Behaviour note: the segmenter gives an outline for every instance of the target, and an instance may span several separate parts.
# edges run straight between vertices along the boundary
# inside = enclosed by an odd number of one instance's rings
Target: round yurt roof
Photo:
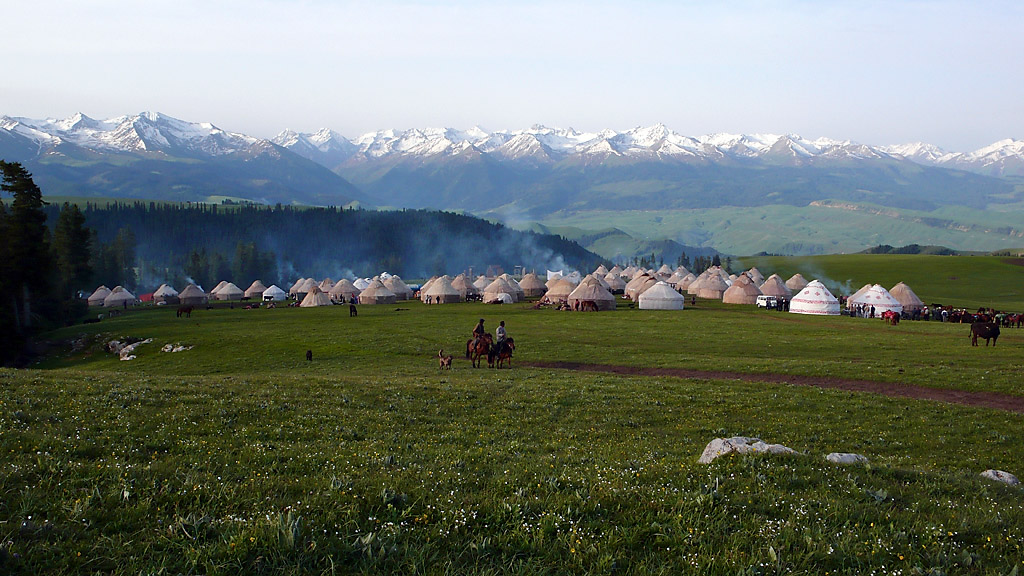
[[[433,281],[425,294],[428,299],[443,303],[460,302],[462,299],[461,293],[452,284],[450,276],[444,275]]]
[[[397,300],[396,295],[387,288],[379,278],[374,278],[365,289],[363,289],[359,296],[359,302],[362,304],[378,304],[395,303]]]
[[[594,302],[599,310],[611,310],[615,309],[615,297],[606,289],[602,286],[597,278],[591,275],[587,275],[581,282],[567,297],[567,301],[571,304],[578,302],[590,301]]]
[[[701,298],[708,299],[722,299],[724,293],[729,287],[728,283],[718,273],[712,273],[702,282],[696,295]]]
[[[413,296],[413,292],[405,282],[397,275],[391,275],[382,280],[386,287],[395,294],[397,299],[402,300],[410,300]]]
[[[327,293],[332,289],[334,285],[334,281],[329,277],[322,280],[318,285],[319,288],[322,292]]]
[[[593,273],[602,277],[608,274],[608,269],[602,264],[597,267]]]
[[[806,285],[790,302],[790,312],[794,313],[818,315],[839,315],[839,302],[820,281],[814,280]]]
[[[686,275],[691,273],[685,268],[686,267],[680,265],[673,271],[681,277],[685,277]]]
[[[639,309],[672,310],[682,310],[684,307],[685,297],[672,288],[668,283],[659,281],[641,294],[638,299]]]
[[[267,288],[260,279],[256,279],[244,293],[246,297],[252,298],[261,296]]]
[[[329,295],[334,297],[343,296],[348,297],[357,296],[361,292],[349,279],[342,278],[337,282],[328,293]]]
[[[89,296],[88,301],[95,304],[102,304],[103,300],[111,293],[110,289],[104,285],[101,285]]]
[[[540,279],[535,273],[528,273],[520,280],[519,285],[523,289],[525,296],[535,297],[538,296],[542,296],[547,289],[546,285]]]
[[[696,276],[692,272],[688,273],[677,282],[676,287],[677,290],[684,290],[688,288],[695,279],[696,281]]]
[[[772,296],[789,298],[792,294],[792,292],[785,284],[777,274],[772,274],[763,282],[759,288],[763,294]]]
[[[847,298],[848,305],[856,299],[862,296],[870,290],[873,284],[868,283],[863,286]]]
[[[328,306],[333,304],[327,293],[323,292],[318,286],[313,286],[299,305],[301,307],[309,307]]]
[[[178,291],[173,288],[167,284],[162,284],[153,294],[153,298],[165,298],[174,297],[178,296]]]
[[[626,283],[621,276],[615,273],[609,272],[604,279],[608,286],[608,289],[613,292],[624,292],[626,285]]]
[[[517,281],[510,275],[506,273],[501,275],[506,281],[512,287],[516,294],[516,300],[518,301],[522,300],[525,296],[524,291]]]
[[[215,295],[219,293],[224,287],[224,286],[229,283],[225,280],[221,280],[210,292],[210,293]]]
[[[621,275],[623,271],[623,268],[618,265],[615,265],[609,272],[610,274]]]
[[[759,286],[760,284],[764,283],[765,279],[764,275],[755,267],[753,267],[745,273],[753,280],[755,284]]]
[[[368,278],[357,278],[353,283],[354,287],[362,291],[366,289],[372,282],[372,280]]]
[[[461,273],[452,280],[452,285],[459,293],[462,298],[465,299],[469,296],[474,295],[479,295],[480,291],[468,278],[464,273]]]
[[[691,295],[696,295],[699,291],[702,284],[706,281],[709,276],[708,272],[706,271],[691,280],[686,286],[687,293]]]
[[[296,294],[301,286],[303,285],[306,279],[301,277],[293,284],[292,284],[288,291],[289,294]]]
[[[491,281],[485,275],[479,275],[472,283],[478,290],[482,291],[489,285]]]
[[[671,276],[675,271],[666,264],[662,264],[660,268],[655,272],[659,274],[663,274],[667,276]]]
[[[626,297],[634,301],[634,302],[647,290],[657,284],[657,282],[662,281],[657,275],[645,275],[647,274],[636,277],[642,280],[631,288],[627,287],[625,293]]]
[[[104,300],[103,306],[108,307],[121,306],[124,302],[133,303],[137,298],[129,291],[121,286],[116,286]]]
[[[547,291],[544,297],[551,302],[562,301],[566,301],[571,293],[576,289],[577,285],[567,278],[561,278],[554,283]]]
[[[508,293],[513,299],[513,301],[518,301],[519,299],[517,290],[503,277],[499,276],[484,289],[484,300],[491,300],[496,295],[502,293]]]
[[[762,293],[753,279],[745,273],[738,276],[736,280],[723,294],[722,298],[724,303],[731,304],[756,304],[758,298]]]
[[[887,311],[900,313],[903,309],[903,305],[897,300],[882,286],[875,284],[855,298],[848,299],[847,304],[848,309],[852,305],[862,305],[866,308],[870,307],[874,307],[877,315]]]
[[[244,293],[238,286],[230,282],[226,282],[215,295],[222,298],[229,297],[236,297],[240,298]]]
[[[419,293],[419,297],[421,301],[426,302],[426,294],[429,289],[432,285],[439,277],[437,276],[433,276],[426,280],[420,288]]]
[[[315,287],[319,287],[317,282],[314,278],[310,277],[305,279],[303,283],[299,285],[297,294],[302,294],[310,292]]]
[[[179,298],[183,300],[187,298],[201,298],[206,299],[207,297],[206,293],[194,284],[189,283],[179,294]]]
[[[789,289],[795,292],[798,292],[808,285],[808,281],[799,273],[796,273],[787,280],[785,284]]]
[[[903,305],[904,310],[913,310],[922,308],[924,304],[911,288],[902,282],[900,282],[890,290],[890,294]]]
[[[287,293],[282,289],[276,285],[272,285],[263,291],[262,296],[265,301],[268,297],[274,300],[281,300],[286,299]]]

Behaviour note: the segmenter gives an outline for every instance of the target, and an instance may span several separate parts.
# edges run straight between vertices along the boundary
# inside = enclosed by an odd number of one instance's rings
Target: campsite
[[[530,303],[430,305],[418,301],[362,306],[353,318],[345,306],[248,310],[221,302],[178,319],[172,307],[147,306],[54,333],[55,348],[31,370],[0,370],[0,447],[3,451],[0,564],[6,573],[368,573],[710,573],[915,573],[1006,574],[1020,569],[1024,537],[1024,490],[980,477],[985,469],[1024,474],[1020,372],[1024,330],[1006,329],[997,347],[970,347],[967,325],[919,321],[890,326],[877,319],[791,314],[689,297],[683,310],[645,310],[619,297],[616,309],[587,313],[533,308]],[[518,345],[511,369],[470,368],[464,345],[479,317],[491,332],[502,319]],[[813,385],[868,381],[893,388],[942,390],[954,396],[996,398],[996,408]],[[710,440],[736,436],[757,438],[795,450],[790,455],[736,455],[697,463]],[[144,341],[125,362],[105,349],[113,339]],[[825,460],[831,452],[862,454],[868,464],[838,465]],[[904,267],[903,278],[925,297],[933,285]],[[453,370],[438,370],[438,349],[454,356]],[[571,369],[595,364],[615,368],[602,371]]]

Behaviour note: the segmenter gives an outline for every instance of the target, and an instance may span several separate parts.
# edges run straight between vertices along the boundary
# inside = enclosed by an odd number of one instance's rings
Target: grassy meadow
[[[96,323],[62,329],[52,336],[63,344],[33,369],[0,371],[0,574],[359,574],[1012,574],[1024,568],[1024,491],[978,477],[989,467],[1024,476],[1024,414],[786,384],[704,378],[636,377],[525,367],[523,363],[554,360],[860,379],[1023,396],[1020,375],[1024,330],[1004,330],[997,347],[970,347],[965,326],[921,321],[887,327],[878,320],[806,317],[702,301],[678,313],[628,308],[596,314],[477,304],[427,306],[415,301],[391,306],[362,306],[354,319],[345,307],[260,310],[215,308],[181,320],[167,307],[140,308]],[[504,319],[518,347],[512,370],[473,369],[461,353],[471,328],[482,316],[491,331]],[[755,436],[796,449],[798,455],[723,457],[707,466],[696,461],[710,439],[733,435]],[[102,350],[104,342],[123,337],[150,338],[127,363]],[[868,466],[834,466],[823,459],[829,452],[857,452],[871,459]],[[439,348],[456,355],[451,372],[437,369]],[[166,354],[160,347],[180,343],[192,349]]]

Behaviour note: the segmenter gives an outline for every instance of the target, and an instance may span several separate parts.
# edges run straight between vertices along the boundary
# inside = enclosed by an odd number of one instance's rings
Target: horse
[[[882,317],[887,325],[895,325],[899,323],[900,319],[900,314],[890,310],[882,312]]]
[[[475,345],[473,339],[468,340],[466,344],[466,357],[471,359],[473,368],[480,367],[480,357],[489,356],[491,348],[493,344],[493,337],[486,333],[475,339]]]
[[[190,318],[191,313],[196,308],[192,305],[185,306],[180,306],[177,310],[177,317],[179,318],[183,316]]]
[[[978,338],[980,337],[986,340],[987,347],[991,338],[993,347],[994,347],[1000,333],[999,326],[993,322],[976,322],[971,324],[970,335],[972,346],[978,346]]]
[[[493,348],[491,356],[497,360],[497,368],[500,369],[503,363],[507,361],[509,369],[511,367],[511,360],[515,349],[514,338],[508,337],[500,344],[495,344]],[[493,359],[489,357],[489,364],[493,364]]]

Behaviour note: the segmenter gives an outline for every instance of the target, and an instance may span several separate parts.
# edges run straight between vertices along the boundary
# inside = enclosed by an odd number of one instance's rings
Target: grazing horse
[[[179,318],[183,316],[190,318],[191,313],[196,308],[192,305],[188,305],[186,306],[182,306],[177,309],[177,317]]]
[[[887,310],[882,313],[882,317],[887,325],[895,325],[899,323],[900,319],[900,314],[891,310]]]
[[[980,337],[986,340],[987,347],[991,338],[993,347],[994,347],[1000,333],[999,326],[994,322],[976,322],[971,325],[970,334],[972,346],[978,346],[978,338]]]
[[[468,340],[466,344],[466,357],[471,359],[474,368],[480,367],[480,359],[486,355],[490,360],[490,351],[493,344],[493,337],[489,334],[484,334],[478,338]]]
[[[495,358],[497,361],[497,367],[499,370],[506,361],[511,369],[511,360],[515,349],[514,338],[508,337],[500,344],[494,345],[492,352],[489,358],[489,364],[493,365]]]

